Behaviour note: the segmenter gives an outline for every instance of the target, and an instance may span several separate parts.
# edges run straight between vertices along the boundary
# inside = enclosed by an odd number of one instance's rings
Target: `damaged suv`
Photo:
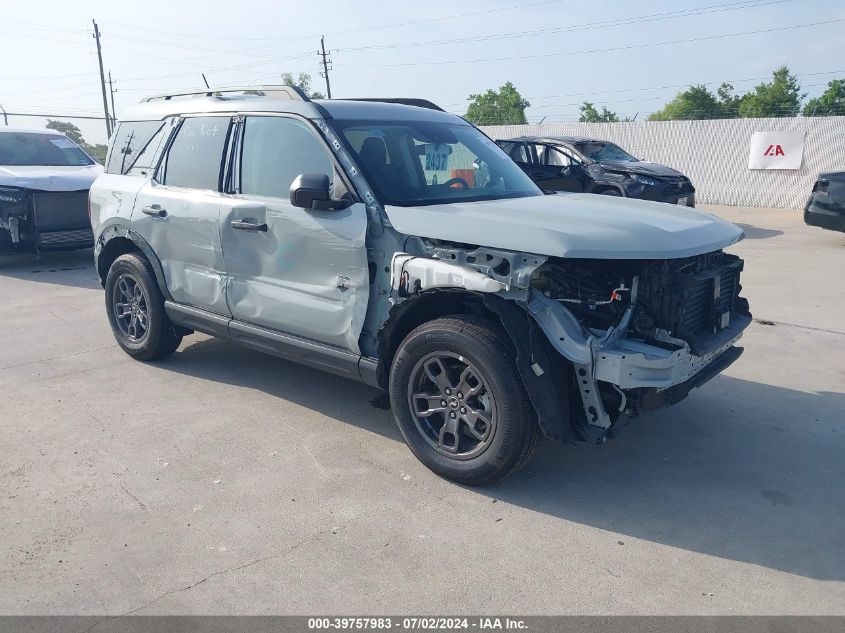
[[[752,318],[740,292],[741,259],[722,250],[744,237],[741,229],[710,214],[649,202],[579,194],[545,195],[494,142],[470,124],[422,100],[310,100],[294,88],[253,88],[249,94],[221,91],[149,98],[125,112],[112,139],[106,170],[90,190],[96,264],[105,292],[107,314],[119,346],[138,360],[154,360],[175,352],[183,337],[197,330],[388,390],[395,420],[413,453],[437,474],[468,485],[497,481],[527,462],[541,434],[563,443],[602,442],[622,420],[676,402],[734,361],[743,350],[735,345]]]

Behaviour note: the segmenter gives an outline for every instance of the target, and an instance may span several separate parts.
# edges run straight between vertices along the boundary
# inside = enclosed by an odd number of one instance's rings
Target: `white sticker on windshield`
[[[448,169],[448,159],[451,152],[451,147],[447,144],[425,144],[425,171],[444,171]]]
[[[54,144],[57,147],[61,149],[70,149],[78,147],[77,145],[68,139],[62,138],[57,139],[50,139],[50,142]]]

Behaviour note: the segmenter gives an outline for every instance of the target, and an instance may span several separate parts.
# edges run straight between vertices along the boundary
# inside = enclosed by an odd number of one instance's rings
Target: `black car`
[[[641,161],[614,144],[607,141],[576,137],[522,137],[495,141],[541,188],[556,191],[581,192],[630,197],[695,207],[695,190],[688,178],[679,172],[663,165]]]
[[[832,230],[845,232],[845,171],[820,174],[813,188],[812,193],[805,207],[804,218],[806,224]]]

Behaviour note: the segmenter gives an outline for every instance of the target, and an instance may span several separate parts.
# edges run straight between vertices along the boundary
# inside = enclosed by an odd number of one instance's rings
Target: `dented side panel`
[[[168,289],[175,301],[208,310],[217,314],[230,315],[225,295],[225,268],[219,233],[221,193],[170,187],[147,181],[138,193],[131,219],[132,228],[154,247],[162,265]],[[164,215],[148,215],[142,211],[155,205],[164,211]]]
[[[228,298],[232,315],[235,319],[319,341],[358,353],[358,341],[366,313],[369,290],[368,267],[365,244],[367,221],[365,206],[359,202],[341,211],[306,210],[292,206],[288,200],[250,196],[248,201],[233,195],[224,207],[221,223],[222,243],[229,277]],[[267,225],[267,231],[249,231],[232,229],[231,220],[248,218]]]

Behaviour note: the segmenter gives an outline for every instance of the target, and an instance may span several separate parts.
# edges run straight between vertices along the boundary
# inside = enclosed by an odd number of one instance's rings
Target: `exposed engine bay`
[[[418,245],[422,255],[398,253],[393,257],[393,300],[397,303],[416,298],[435,288],[460,288],[504,301],[485,300],[485,305],[497,313],[513,339],[519,356],[526,356],[520,366],[523,378],[534,402],[544,431],[551,437],[562,436],[548,430],[557,423],[548,418],[566,416],[580,441],[601,440],[623,416],[632,416],[675,403],[735,361],[743,350],[733,346],[751,321],[747,300],[740,296],[743,260],[720,250],[680,259],[566,259],[429,241]],[[520,326],[517,320],[507,321],[508,311],[501,304],[520,305],[529,316],[529,333],[514,332]],[[540,399],[550,399],[549,388],[558,391],[557,401],[569,410],[544,413]]]
[[[535,271],[530,284],[545,296],[561,303],[588,328],[602,331],[618,325],[629,306],[634,306],[626,333],[626,338],[670,349],[678,347],[667,340],[667,335],[685,341],[696,355],[706,354],[717,347],[722,339],[718,334],[730,325],[733,314],[748,315],[748,302],[740,296],[739,275],[743,266],[743,261],[736,256],[718,251],[699,256],[672,260],[571,260],[552,259]]]

